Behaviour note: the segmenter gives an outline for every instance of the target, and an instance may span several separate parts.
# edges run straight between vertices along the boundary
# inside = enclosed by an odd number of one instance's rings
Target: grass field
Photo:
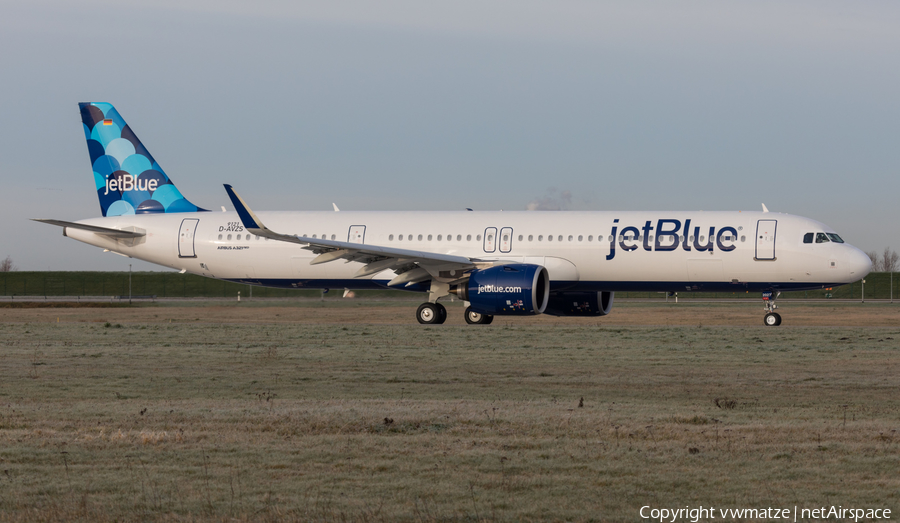
[[[136,272],[17,271],[13,272],[0,272],[0,296],[8,297],[39,296],[128,296],[130,281],[132,295],[139,295],[178,298],[236,298],[239,291],[245,299],[250,295],[260,298],[282,298],[315,297],[320,295],[320,290],[279,289],[245,285],[208,278],[196,275],[165,271],[155,272]],[[889,299],[892,295],[900,300],[900,274],[895,278],[891,273],[871,273],[866,278],[865,299]],[[860,281],[831,289],[788,292],[783,293],[782,299],[861,299],[863,290]],[[760,300],[760,293],[734,292],[705,293],[701,292],[682,292],[680,297],[743,299],[754,301]],[[392,290],[358,291],[359,296],[374,297],[396,297],[415,300],[423,294]],[[620,292],[615,295],[619,298],[664,299],[664,295],[657,292]],[[335,289],[325,295],[326,299],[339,299],[343,289]]]
[[[760,305],[733,304],[675,307],[627,303],[602,320],[517,319],[476,327],[453,324],[429,327],[410,324],[414,307],[359,302],[342,305],[149,307],[101,309],[0,309],[0,519],[7,521],[136,520],[459,521],[635,521],[641,506],[788,507],[844,506],[900,509],[900,322],[893,306],[828,305],[784,308],[785,327],[762,327]],[[455,303],[450,319],[462,315]]]

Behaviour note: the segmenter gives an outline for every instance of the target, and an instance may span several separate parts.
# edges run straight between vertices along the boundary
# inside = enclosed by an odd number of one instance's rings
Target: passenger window
[[[470,234],[466,236],[466,240],[468,241],[471,241],[472,240],[472,236]]]
[[[818,243],[824,243],[829,242],[829,240],[825,233],[824,233],[818,232],[820,233],[816,233],[816,238],[815,242]]]
[[[422,241],[423,237],[420,233],[418,236],[418,241]]]
[[[558,241],[563,241],[563,236],[561,235],[558,236]],[[571,241],[571,236],[570,239]]]
[[[482,238],[480,234],[476,236],[476,240],[479,241],[481,241]]]
[[[528,237],[528,241],[530,242],[533,241],[533,235],[529,235]]]
[[[462,235],[457,235],[457,241],[462,241]]]
[[[589,235],[587,241],[590,242],[593,240],[593,236],[591,235]],[[598,242],[600,238],[598,236]]]
[[[393,233],[392,235],[391,233],[388,238],[390,240],[388,241],[393,241],[394,237]]]
[[[331,235],[331,240],[336,240],[336,235],[334,234]]]
[[[548,235],[548,241],[553,241],[553,237],[552,235]]]
[[[223,239],[223,235],[221,234],[218,235],[218,240],[222,240]]]
[[[428,242],[429,241],[432,241],[432,236],[430,233],[427,237]]]
[[[442,240],[442,235],[437,235],[437,240],[440,241]]]
[[[803,243],[808,244],[814,243],[813,242],[814,233],[811,232],[804,234],[803,241]]]
[[[239,233],[236,237],[236,240],[241,240],[241,236]]]
[[[523,235],[519,235],[518,237],[518,241],[520,241],[520,243],[523,239]]]
[[[232,239],[232,235],[230,234],[227,235],[227,240],[231,240]]]
[[[538,241],[542,241],[543,240],[543,236],[541,235],[538,236]]]

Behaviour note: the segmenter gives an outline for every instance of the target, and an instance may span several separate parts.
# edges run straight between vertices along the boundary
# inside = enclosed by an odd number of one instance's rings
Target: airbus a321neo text
[[[80,103],[80,110],[102,216],[79,221],[37,220],[64,227],[64,235],[103,249],[190,273],[250,285],[303,289],[399,289],[427,293],[427,300],[419,306],[415,317],[422,324],[442,324],[448,315],[440,300],[453,294],[466,303],[465,320],[471,324],[488,324],[497,315],[604,316],[611,311],[615,291],[762,293],[765,307],[764,324],[774,326],[782,323],[774,302],[781,291],[822,289],[860,280],[872,269],[867,254],[845,242],[831,227],[812,219],[780,213],[760,212],[510,212],[436,211],[362,212],[330,211],[254,212],[230,185],[224,185],[236,212],[209,212],[186,199],[112,105],[107,103]]]

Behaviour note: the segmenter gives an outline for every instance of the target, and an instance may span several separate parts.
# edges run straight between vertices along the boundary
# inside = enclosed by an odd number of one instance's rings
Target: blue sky
[[[529,207],[587,210],[758,210],[762,201],[771,209],[823,220],[863,250],[900,249],[896,200],[900,187],[900,4],[893,2],[659,2],[529,1],[241,2],[184,0],[136,2],[39,0],[0,3],[0,89],[6,104],[0,131],[0,258],[10,254],[21,270],[128,270],[160,270],[61,237],[60,229],[26,220],[30,218],[82,219],[100,214],[76,103],[84,101],[112,102],[188,199],[205,208],[231,207],[221,184],[232,183],[257,210],[329,210],[333,201],[345,210],[388,209],[525,209]]]

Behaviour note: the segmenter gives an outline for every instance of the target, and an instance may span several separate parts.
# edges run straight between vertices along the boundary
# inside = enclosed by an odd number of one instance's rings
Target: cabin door
[[[776,260],[775,249],[775,245],[777,220],[759,220],[756,235],[756,260]]]
[[[178,252],[180,258],[196,258],[194,243],[194,241],[196,234],[196,228],[200,219],[184,219],[181,224],[179,232],[178,243]]]

